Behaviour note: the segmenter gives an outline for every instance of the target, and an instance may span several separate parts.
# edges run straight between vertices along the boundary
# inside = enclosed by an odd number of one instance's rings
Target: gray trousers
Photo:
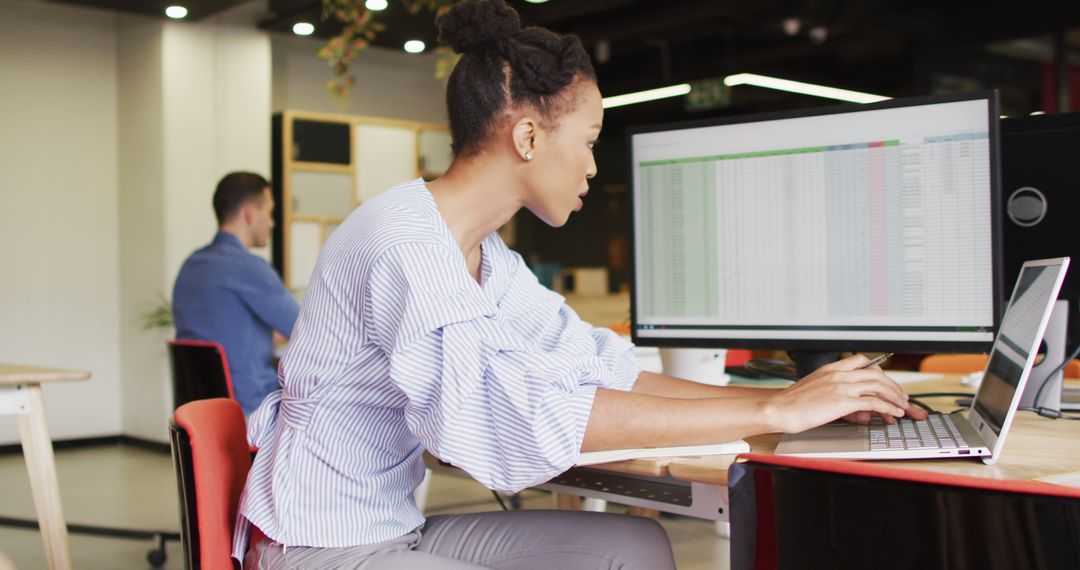
[[[477,569],[522,570],[584,569],[593,570],[675,570],[671,546],[664,529],[653,520],[629,515],[574,511],[525,510],[517,511],[431,516],[422,528],[397,539],[371,545],[339,548],[285,547],[267,539],[250,546],[244,565],[245,570],[353,569],[374,570],[394,569],[455,570]]]

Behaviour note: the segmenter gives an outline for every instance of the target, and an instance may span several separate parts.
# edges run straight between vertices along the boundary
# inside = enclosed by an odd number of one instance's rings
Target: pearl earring
[[[524,153],[524,159],[528,161],[532,160],[533,156],[532,152],[533,151],[529,150]]]

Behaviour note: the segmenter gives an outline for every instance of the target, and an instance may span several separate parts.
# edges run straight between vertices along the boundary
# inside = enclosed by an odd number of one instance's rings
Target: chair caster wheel
[[[158,544],[157,548],[149,550],[147,553],[147,560],[152,567],[157,568],[161,567],[166,561],[167,557],[165,549],[165,538],[161,535],[157,536]]]

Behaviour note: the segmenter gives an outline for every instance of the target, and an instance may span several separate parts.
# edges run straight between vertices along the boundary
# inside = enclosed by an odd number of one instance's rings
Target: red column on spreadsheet
[[[870,188],[868,217],[870,225],[869,236],[870,240],[871,284],[871,315],[888,315],[887,269],[886,234],[886,212],[887,202],[886,198],[885,145],[883,141],[870,142],[868,155]]]

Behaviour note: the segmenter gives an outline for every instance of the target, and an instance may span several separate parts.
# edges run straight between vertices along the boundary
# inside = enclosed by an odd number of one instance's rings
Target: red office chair
[[[728,349],[726,353],[725,365],[733,367],[738,366],[745,366],[752,358],[752,351],[745,349]]]
[[[728,482],[731,525],[731,566],[732,570],[884,568],[1080,569],[1080,489],[1037,482],[998,480],[891,467],[866,462],[838,461],[751,454],[740,456],[730,468]]]
[[[222,398],[189,401],[174,412],[170,427],[171,448],[178,480],[181,524],[181,534],[186,570],[205,570],[232,569],[231,542],[239,501],[251,463],[242,409],[236,401]]]
[[[919,365],[919,372],[947,374],[967,374],[984,370],[989,356],[985,354],[935,354],[925,357]]]
[[[920,364],[919,371],[924,372],[950,374],[966,374],[974,372],[981,372],[985,367],[989,356],[984,354],[935,354],[926,357]],[[1064,378],[1080,379],[1080,360],[1072,360],[1064,367]]]
[[[174,402],[174,409],[191,401],[212,398],[235,398],[225,351],[219,343],[207,341],[177,339],[168,341],[168,345],[171,365]]]

